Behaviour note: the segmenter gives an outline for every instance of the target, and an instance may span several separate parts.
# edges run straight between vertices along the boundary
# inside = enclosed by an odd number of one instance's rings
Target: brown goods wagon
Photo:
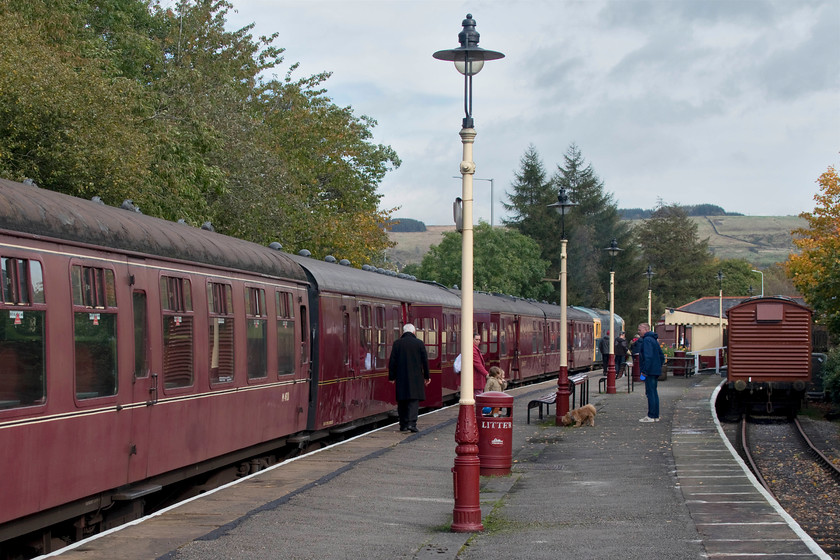
[[[735,383],[737,388],[743,388],[745,384],[768,383],[793,383],[795,389],[801,390],[811,377],[811,336],[812,310],[788,298],[778,296],[750,298],[728,310],[728,380]]]

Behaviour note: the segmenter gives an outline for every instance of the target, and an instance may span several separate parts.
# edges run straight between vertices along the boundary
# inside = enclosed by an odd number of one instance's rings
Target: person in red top
[[[479,347],[481,340],[481,336],[475,333],[474,338],[473,358],[474,380],[474,395],[478,395],[484,392],[484,388],[489,374],[483,357],[480,351]]]

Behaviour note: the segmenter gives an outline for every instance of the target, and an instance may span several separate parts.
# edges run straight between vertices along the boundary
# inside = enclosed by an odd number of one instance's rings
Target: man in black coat
[[[424,343],[415,336],[416,329],[413,324],[409,323],[403,327],[403,336],[394,342],[389,361],[389,381],[395,384],[395,391],[398,408],[400,431],[418,432],[416,425],[420,401],[425,399],[425,386],[430,383],[430,376],[427,352]]]
[[[607,376],[608,372],[608,359],[610,346],[609,341],[610,343],[609,331],[607,330],[598,343],[598,349],[601,354],[602,363],[603,371],[603,376]]]

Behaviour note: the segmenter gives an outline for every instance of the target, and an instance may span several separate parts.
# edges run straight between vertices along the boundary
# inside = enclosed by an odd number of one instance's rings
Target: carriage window
[[[191,285],[188,279],[175,277],[161,276],[160,281],[160,291],[162,306],[164,355],[163,356],[163,380],[165,389],[171,389],[191,386],[193,382],[193,325],[194,321],[191,294]]]
[[[145,291],[134,291],[132,295],[133,300],[134,322],[134,345],[135,361],[134,374],[135,378],[144,378],[148,376],[149,372],[149,360],[150,346],[148,330],[147,299]]]
[[[498,328],[496,323],[490,323],[489,328],[489,354],[496,354],[498,351]]]
[[[76,394],[77,399],[85,399],[115,395],[117,391],[117,316],[114,275],[112,270],[103,268],[74,265],[71,269],[71,280],[74,309],[75,372]]]
[[[439,354],[438,339],[438,322],[437,318],[423,318],[422,323],[423,341],[424,339],[429,360],[437,359]]]
[[[387,366],[387,333],[385,321],[385,307],[377,307],[375,310],[375,321],[376,341],[375,368],[383,368]]]
[[[300,353],[301,359],[301,363],[304,364],[309,363],[309,348],[308,329],[306,307],[302,305],[299,312],[300,321],[301,349]]]
[[[345,365],[349,365],[350,361],[349,344],[349,340],[350,320],[348,312],[343,314],[342,331],[343,362]]]
[[[293,296],[290,292],[275,292],[276,298],[277,330],[277,349],[278,375],[286,375],[295,373],[295,345]]]
[[[0,257],[2,277],[2,297],[0,301],[0,377],[0,410],[18,407],[38,405],[45,403],[45,373],[44,340],[45,310],[41,263],[25,259]]]
[[[537,325],[536,321],[532,321],[532,331],[531,335],[532,343],[532,351],[531,349],[532,354],[536,354],[538,350],[537,349]]]
[[[392,332],[392,342],[399,339],[401,335],[401,327],[399,317],[400,317],[398,308],[391,308],[390,321]]]
[[[456,355],[460,353],[459,343],[460,329],[460,322],[457,316],[453,314],[452,316],[451,327],[452,327],[450,339],[450,352],[452,355]]]
[[[208,282],[207,287],[209,322],[209,347],[210,383],[217,383],[232,382],[234,378],[234,328],[235,324],[232,303],[232,287],[227,284]]]
[[[507,321],[503,319],[501,320],[500,335],[500,356],[507,356],[508,352],[507,348],[506,339]]]
[[[359,367],[366,370],[370,370],[372,366],[372,360],[373,330],[370,305],[361,305],[359,317],[360,321],[358,358],[359,360]]]
[[[248,379],[267,378],[267,312],[265,300],[265,290],[260,288],[246,288],[246,301],[247,345],[246,350]]]

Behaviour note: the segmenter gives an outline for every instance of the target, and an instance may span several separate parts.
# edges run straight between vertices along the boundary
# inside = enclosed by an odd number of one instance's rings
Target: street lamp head
[[[456,48],[437,51],[432,55],[435,59],[454,62],[457,70],[465,76],[465,117],[463,123],[464,128],[473,128],[472,109],[472,76],[478,73],[483,67],[485,61],[496,60],[504,57],[504,53],[484,49],[478,46],[480,34],[475,29],[476,23],[471,14],[467,14],[462,23],[463,28],[458,37],[460,46]]]
[[[650,282],[652,280],[652,276],[655,274],[652,269],[652,265],[651,267],[650,263],[647,267],[645,274]]]
[[[567,195],[565,187],[561,187],[558,196],[558,202],[548,205],[549,208],[553,208],[562,215],[566,215],[572,207],[577,205],[577,203],[572,202],[569,196]]]
[[[504,57],[504,53],[484,49],[478,46],[480,34],[475,29],[476,23],[471,14],[467,14],[462,23],[463,29],[458,35],[460,46],[456,48],[437,51],[432,55],[435,59],[454,62],[457,70],[464,75],[471,76],[477,74],[483,67],[485,61],[496,60]]]
[[[610,243],[610,246],[605,249],[612,258],[616,257],[621,250],[623,250],[618,247],[616,238],[613,238]]]
[[[604,249],[609,253],[610,259],[610,272],[613,272],[613,263],[614,259],[622,249],[618,247],[616,238],[613,238],[610,243],[610,246]]]
[[[567,194],[565,187],[561,187],[558,196],[558,202],[548,205],[549,208],[554,208],[561,216],[561,240],[565,240],[565,216],[572,207],[578,205],[572,201]]]

